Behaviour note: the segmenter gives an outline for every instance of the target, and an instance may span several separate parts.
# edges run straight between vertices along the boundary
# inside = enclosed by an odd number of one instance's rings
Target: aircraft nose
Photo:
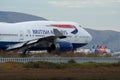
[[[89,38],[89,42],[93,41],[92,40],[92,36],[89,34],[88,33]]]
[[[92,36],[87,32],[85,40],[86,43],[88,43],[92,41]]]
[[[90,33],[89,35],[88,31],[86,35],[87,36],[86,41],[88,43],[92,41],[92,37]]]
[[[86,30],[82,28],[81,27],[81,31],[83,31],[83,33],[86,38],[83,39],[85,39],[85,43],[89,43],[92,39],[92,37],[90,33]]]

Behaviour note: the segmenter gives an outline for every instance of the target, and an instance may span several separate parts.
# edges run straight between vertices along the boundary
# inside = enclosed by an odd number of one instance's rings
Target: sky
[[[49,20],[66,21],[71,21],[78,22],[82,27],[87,28],[101,30],[112,30],[119,31],[120,33],[120,0],[0,0],[0,11],[5,11],[20,12],[34,15],[46,18]]]

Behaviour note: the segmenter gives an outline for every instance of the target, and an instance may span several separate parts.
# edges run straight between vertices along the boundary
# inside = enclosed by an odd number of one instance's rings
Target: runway
[[[56,63],[59,62],[67,63],[68,61],[72,59],[73,60],[77,62],[78,63],[91,62],[104,63],[102,62],[111,63],[115,63],[120,62],[120,58],[110,57],[28,57],[24,58],[0,58],[0,63],[7,62],[20,62],[24,63],[29,62],[44,61]]]

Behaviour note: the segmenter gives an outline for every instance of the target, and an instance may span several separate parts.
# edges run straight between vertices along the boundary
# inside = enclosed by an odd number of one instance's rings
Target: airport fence
[[[77,63],[92,62],[103,63],[101,62],[114,63],[120,62],[120,58],[108,57],[29,57],[27,58],[0,58],[0,63],[9,62],[19,62],[24,63],[29,62],[44,61],[57,63],[58,62],[62,62],[66,63],[72,59],[73,60],[77,62]]]

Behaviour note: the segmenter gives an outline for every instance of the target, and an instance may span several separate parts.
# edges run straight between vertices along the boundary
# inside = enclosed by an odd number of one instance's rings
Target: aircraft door
[[[0,40],[4,40],[4,35],[3,37],[2,33],[0,33]]]
[[[19,41],[23,41],[24,39],[24,33],[25,32],[21,31],[19,33]]]
[[[2,37],[0,33],[0,39],[1,41],[1,37]]]

